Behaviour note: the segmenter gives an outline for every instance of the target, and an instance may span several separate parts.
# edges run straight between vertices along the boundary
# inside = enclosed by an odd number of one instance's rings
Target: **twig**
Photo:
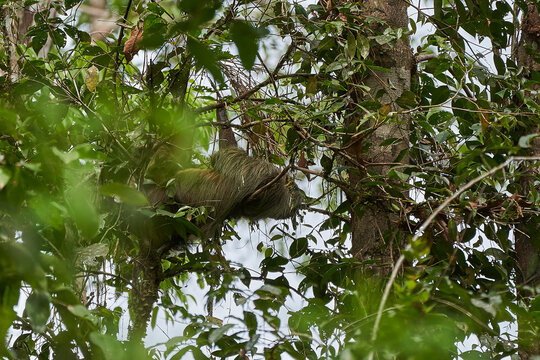
[[[414,57],[417,64],[418,63],[424,61],[425,61],[436,58],[438,56],[435,54],[419,54]]]
[[[291,163],[285,167],[281,172],[281,173],[274,178],[263,186],[258,189],[248,198],[247,202],[251,201],[262,192],[274,184],[282,178],[287,172],[291,167],[292,163]]]
[[[278,75],[272,78],[268,78],[268,79],[260,83],[249,90],[241,94],[233,100],[229,101],[222,101],[209,105],[196,109],[195,112],[202,113],[214,110],[227,104],[232,104],[243,100],[249,97],[257,91],[273,82],[274,80],[287,78],[302,77],[306,77],[315,76],[315,74],[307,73],[297,73],[293,74],[288,74]]]
[[[122,42],[123,39],[125,26],[120,26],[120,31],[117,43],[118,52],[117,50],[116,54],[115,63],[115,67],[118,68],[119,64],[119,59],[120,49]],[[125,13],[120,24],[121,24],[125,25],[127,21],[132,3],[133,0],[129,0]]]

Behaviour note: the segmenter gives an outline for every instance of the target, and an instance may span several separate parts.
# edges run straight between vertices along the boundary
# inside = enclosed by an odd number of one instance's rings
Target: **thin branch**
[[[125,26],[120,26],[120,32],[118,37],[117,46],[118,50],[116,53],[115,63],[115,67],[118,68],[119,64],[119,57],[120,49],[124,35],[124,32]],[[132,5],[133,0],[129,0],[125,13],[120,24],[125,25],[127,21],[127,19],[129,15],[130,9]]]
[[[334,213],[331,211],[326,210],[317,208],[312,206],[308,206],[304,209],[306,209],[311,212],[314,212],[326,215],[330,217],[336,218],[340,220],[341,222],[348,223],[349,221],[349,219],[344,217],[345,216],[338,215]]]
[[[258,189],[253,193],[251,195],[247,200],[247,202],[251,201],[256,198],[259,194],[267,189],[281,179],[287,172],[291,167],[292,163],[292,162],[284,168],[279,175],[278,175],[269,182],[267,183],[263,186]]]
[[[316,74],[306,73],[296,73],[294,74],[287,74],[277,75],[272,78],[269,78],[255,86],[249,90],[241,94],[233,100],[229,101],[222,101],[209,105],[199,108],[194,111],[197,113],[202,113],[214,110],[225,105],[230,104],[236,103],[250,97],[252,95],[275,80],[287,78],[316,76]]]
[[[273,72],[272,77],[275,78],[278,76],[278,73],[283,66],[285,62],[296,47],[296,43],[295,43],[294,39],[293,39],[287,50],[278,63],[275,68]]]
[[[424,61],[425,61],[436,58],[438,56],[435,54],[419,54],[414,57],[417,64],[418,63]]]

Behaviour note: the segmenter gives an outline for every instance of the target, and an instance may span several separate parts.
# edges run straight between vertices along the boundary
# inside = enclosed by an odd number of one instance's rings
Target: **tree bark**
[[[5,4],[0,6],[0,27],[4,41],[4,45],[3,49],[7,55],[7,70],[5,73],[0,69],[0,76],[6,76],[6,80],[4,86],[9,86],[9,84],[17,82],[20,76],[19,56],[17,54],[17,50],[16,45],[19,43],[28,43],[29,39],[25,38],[26,31],[33,23],[33,13],[29,6],[17,8]]]
[[[534,287],[540,285],[540,249],[538,245],[540,241],[540,218],[537,214],[523,218],[515,233],[515,249],[519,268],[517,272],[519,284],[529,287]],[[540,44],[540,18],[538,9],[532,2],[528,2],[528,10],[522,20],[520,41],[517,50],[517,63],[530,71],[540,71],[540,64],[535,61],[535,53],[529,49],[537,49]],[[540,337],[537,332],[539,324],[531,318],[518,317],[518,324],[519,354],[522,360],[527,360],[534,356],[540,355]],[[525,176],[521,183],[523,195],[527,195],[534,184],[534,176],[538,176],[538,168],[533,167],[525,171]],[[540,156],[540,138],[536,137],[531,143],[531,156]],[[527,303],[531,296],[538,295],[522,289],[517,295]],[[531,133],[538,133],[539,129],[537,124],[531,129]],[[539,90],[537,84],[532,90]]]
[[[356,168],[349,172],[350,186],[357,190],[353,196],[349,195],[349,200],[353,202],[356,211],[351,211],[352,254],[359,259],[376,259],[382,261],[382,273],[389,272],[396,257],[392,251],[392,245],[400,242],[398,226],[400,218],[392,208],[392,203],[383,191],[370,194],[368,203],[360,196],[362,180],[368,176],[364,168]],[[372,47],[371,54],[375,65],[383,67],[390,71],[372,71],[370,75],[362,80],[363,85],[369,86],[371,99],[367,99],[363,96],[356,97],[355,102],[375,99],[375,95],[383,89],[385,94],[377,100],[390,111],[396,111],[401,108],[394,102],[405,90],[409,90],[413,63],[413,58],[408,39],[401,39],[391,46],[387,45]],[[394,163],[400,153],[408,147],[409,118],[403,114],[392,118],[386,118],[384,124],[372,124],[376,128],[367,139],[359,139],[359,134],[353,135],[348,150],[349,155],[359,164],[381,163],[385,164]],[[368,16],[374,16],[384,20],[393,28],[408,28],[407,3],[401,0],[367,0],[363,2]],[[384,177],[389,173],[390,165],[369,166],[369,169]],[[399,138],[401,142],[382,147],[381,142],[390,138]],[[363,113],[349,123],[349,129],[356,129]],[[368,153],[361,150],[369,143]],[[405,156],[400,162],[406,163],[409,157]],[[384,31],[383,27],[374,31]]]

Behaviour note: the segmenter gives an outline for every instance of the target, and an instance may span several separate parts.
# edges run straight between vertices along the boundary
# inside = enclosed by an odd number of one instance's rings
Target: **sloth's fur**
[[[302,202],[303,195],[294,182],[289,182],[287,177],[283,176],[252,199],[249,198],[257,191],[280,175],[280,170],[266,161],[248,156],[246,152],[235,147],[227,147],[213,154],[210,159],[210,169],[189,169],[179,171],[175,178],[175,194],[173,199],[176,206],[203,206],[211,208],[210,216],[205,224],[197,224],[200,228],[204,237],[213,236],[215,231],[225,219],[242,217],[254,220],[266,218],[280,219],[292,217]],[[157,196],[153,196],[152,202],[156,206],[171,201],[162,190]]]

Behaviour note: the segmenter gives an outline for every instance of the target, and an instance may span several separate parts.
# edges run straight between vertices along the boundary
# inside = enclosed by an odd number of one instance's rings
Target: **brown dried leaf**
[[[387,104],[385,104],[381,106],[379,110],[382,115],[388,115],[390,113],[391,109],[391,103]]]
[[[141,42],[143,35],[143,31],[142,24],[138,24],[137,26],[133,28],[130,38],[125,42],[123,51],[126,59],[126,62],[129,63],[137,53],[139,50],[139,43]]]
[[[301,152],[300,158],[299,158],[298,162],[298,166],[302,168],[307,168],[307,160],[306,160],[304,152]]]
[[[310,161],[309,163],[305,156],[305,154],[303,151],[300,153],[300,157],[298,160],[298,167],[301,172],[305,175],[308,180],[311,180],[309,172],[304,170],[309,170]]]
[[[490,125],[489,116],[487,113],[481,112],[479,114],[480,121],[481,123],[482,133],[485,133]]]

